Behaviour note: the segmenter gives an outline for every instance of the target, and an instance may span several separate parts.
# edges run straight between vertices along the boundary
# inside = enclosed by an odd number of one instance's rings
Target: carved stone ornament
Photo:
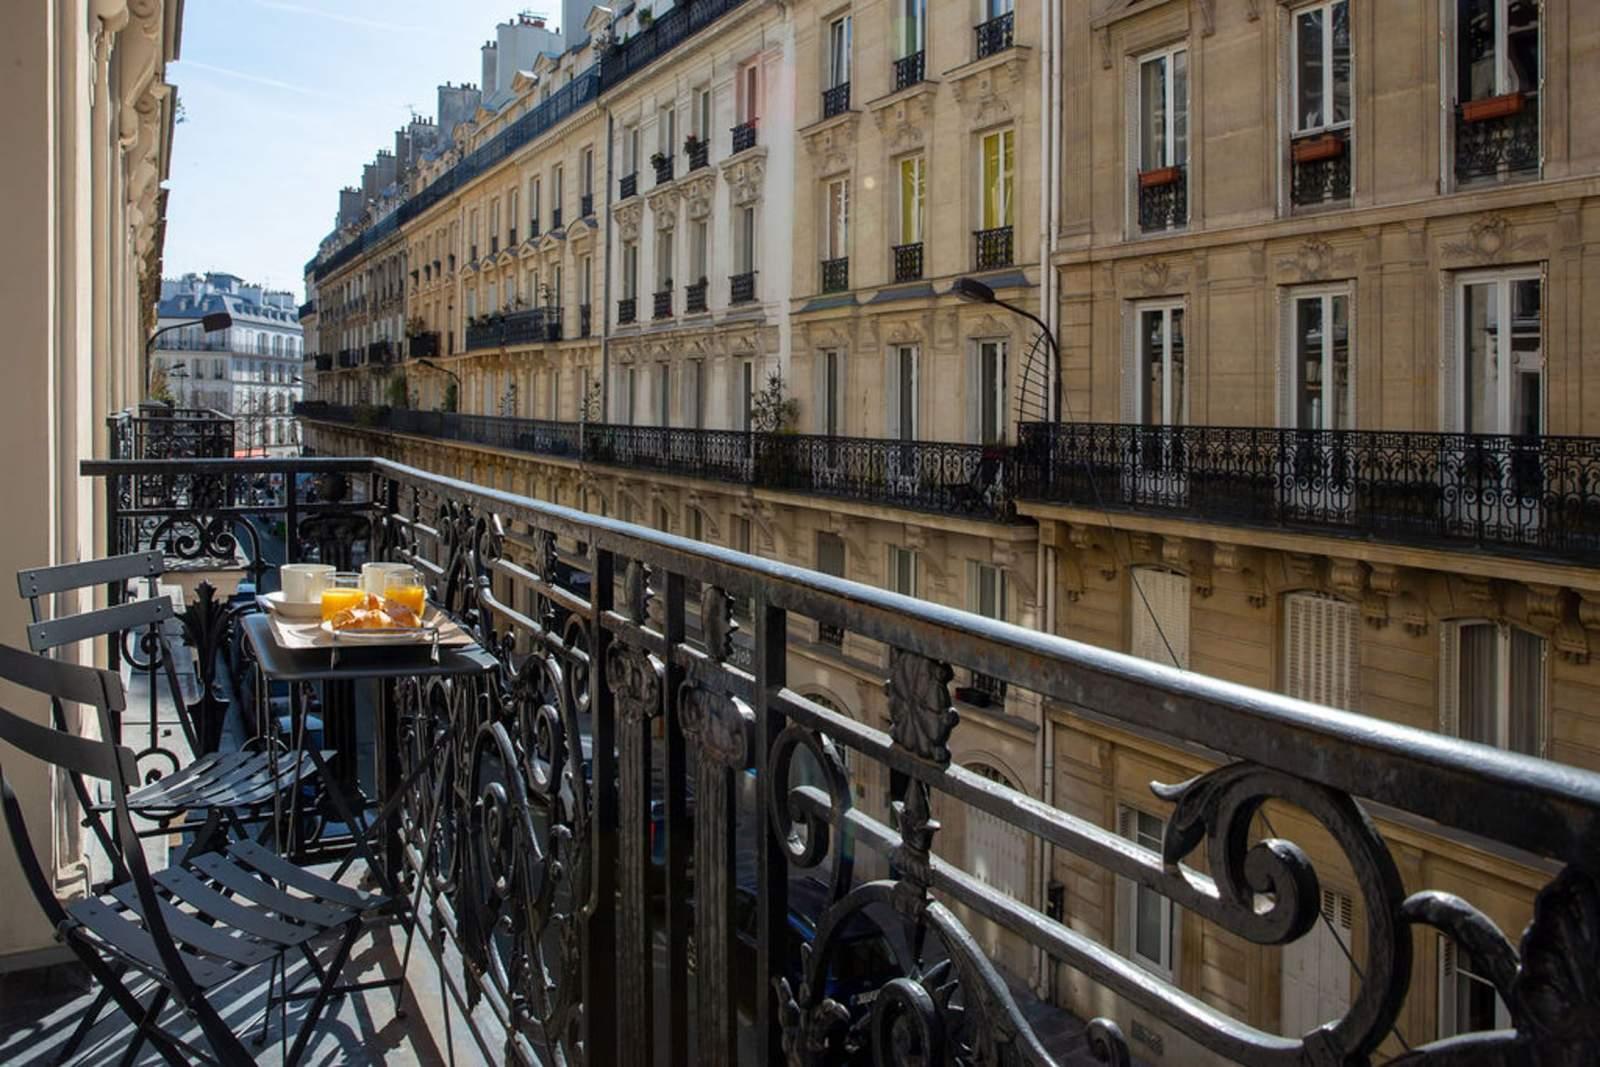
[[[873,110],[873,118],[888,150],[895,155],[924,145],[931,114],[935,88],[932,83],[922,83],[919,87],[922,91],[903,97]]]
[[[816,173],[820,176],[829,175],[848,168],[853,158],[856,144],[858,114],[849,113],[838,120],[803,136],[808,155],[812,158]]]
[[[1441,248],[1447,255],[1467,258],[1480,263],[1498,262],[1510,257],[1542,251],[1548,246],[1544,237],[1535,235],[1517,236],[1510,220],[1501,215],[1490,215],[1472,224],[1465,240],[1444,243]]]
[[[1009,119],[1017,112],[1016,104],[1025,88],[1023,77],[1027,49],[1013,49],[1001,54],[1003,58],[991,64],[979,64],[963,73],[949,74],[952,93],[961,106],[970,128],[981,128]]]
[[[891,718],[890,734],[895,743],[919,758],[947,768],[952,758],[946,743],[960,719],[952,704],[949,688],[954,673],[949,665],[909,651],[892,648],[890,655],[890,676],[885,685]]]
[[[1296,274],[1301,281],[1325,280],[1336,271],[1341,273],[1353,271],[1355,267],[1355,256],[1351,254],[1339,254],[1331,243],[1321,237],[1312,237],[1303,242],[1293,256],[1281,257],[1278,261],[1278,270]]]
[[[643,206],[636,198],[615,208],[615,216],[618,226],[620,235],[624,241],[631,242],[637,240],[642,219]]]
[[[1133,289],[1147,295],[1156,295],[1167,294],[1183,288],[1189,279],[1187,273],[1175,271],[1168,261],[1157,259],[1147,259],[1140,264],[1137,275],[1130,281]]]
[[[766,157],[766,151],[763,146],[754,150],[743,152],[722,164],[723,178],[730,188],[730,195],[735,206],[746,206],[759,202],[763,194]]]
[[[669,232],[674,229],[677,218],[677,211],[681,193],[676,185],[652,194],[649,198],[653,219],[658,232]]]
[[[710,173],[697,173],[681,185],[682,197],[690,220],[699,221],[708,217],[712,209],[715,190],[715,177]]]

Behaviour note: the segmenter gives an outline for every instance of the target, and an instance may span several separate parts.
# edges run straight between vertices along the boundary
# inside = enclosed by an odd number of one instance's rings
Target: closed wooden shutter
[[[1460,363],[1457,351],[1458,315],[1457,292],[1454,277],[1447,274],[1440,285],[1440,309],[1439,414],[1441,431],[1449,433],[1460,432],[1464,429],[1459,371]]]
[[[1120,409],[1120,418],[1123,423],[1133,424],[1140,422],[1139,401],[1139,392],[1142,386],[1139,373],[1138,346],[1138,327],[1139,313],[1136,305],[1124,302],[1122,320],[1122,363]]]
[[[1333,597],[1314,593],[1297,593],[1285,597],[1285,692],[1291,697],[1353,711],[1358,703],[1357,679],[1359,610],[1355,604]]]
[[[1459,691],[1460,671],[1460,624],[1456,622],[1442,622],[1440,627],[1439,680],[1439,731],[1448,736],[1459,736],[1460,695]]]
[[[1133,654],[1156,662],[1189,669],[1189,581],[1186,575],[1151,567],[1134,567],[1130,571],[1131,649]]]
[[[1352,971],[1347,954],[1351,941],[1354,905],[1351,896],[1323,888],[1321,896],[1321,916],[1303,937],[1283,947],[1282,960],[1280,1031],[1287,1036],[1302,1036],[1329,1021],[1341,1018],[1349,1008]]]

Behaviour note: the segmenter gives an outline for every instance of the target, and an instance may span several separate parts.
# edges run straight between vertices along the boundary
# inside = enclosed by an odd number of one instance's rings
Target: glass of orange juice
[[[383,596],[404,606],[414,613],[420,622],[423,615],[426,597],[426,592],[419,572],[413,567],[396,567],[387,569],[383,573],[384,585]]]
[[[321,592],[320,606],[321,618],[325,621],[342,611],[362,604],[366,595],[360,587],[360,575],[352,573],[338,573],[332,576],[331,584]]]

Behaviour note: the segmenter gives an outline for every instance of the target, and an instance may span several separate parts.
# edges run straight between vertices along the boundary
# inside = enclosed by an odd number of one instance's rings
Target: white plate
[[[420,643],[432,640],[437,631],[435,627],[368,629],[351,629],[335,630],[328,619],[320,623],[320,631],[340,641],[348,640],[375,643]]]
[[[320,602],[300,602],[287,600],[282,590],[265,594],[265,599],[274,612],[291,619],[314,619],[320,616]]]

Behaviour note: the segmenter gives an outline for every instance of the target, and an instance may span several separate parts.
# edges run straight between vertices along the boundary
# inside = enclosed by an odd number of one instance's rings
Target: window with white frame
[[[980,141],[980,195],[979,228],[985,230],[1007,227],[1014,225],[1015,135],[1011,128],[986,133]]]
[[[622,412],[623,423],[631,425],[636,423],[638,376],[636,366],[623,367]]]
[[[1284,692],[1290,697],[1348,710],[1356,710],[1358,701],[1359,631],[1360,614],[1358,606],[1346,600],[1315,592],[1300,592],[1284,596]]]
[[[549,373],[549,385],[547,399],[547,417],[552,420],[559,419],[559,405],[561,373],[559,369],[552,369]]]
[[[1130,568],[1130,650],[1132,654],[1155,662],[1184,669],[1189,667],[1189,645],[1190,583],[1187,575],[1156,567],[1139,566]]]
[[[1446,431],[1491,434],[1534,435],[1545,433],[1545,361],[1543,345],[1542,271],[1538,267],[1505,271],[1458,274],[1453,291],[1454,312],[1446,311],[1444,423]]]
[[[1512,1025],[1508,1008],[1498,994],[1488,970],[1471,953],[1452,938],[1440,936],[1440,968],[1438,1037],[1443,1038],[1476,1032],[1509,1029]]]
[[[712,96],[709,88],[702,87],[694,89],[693,98],[693,113],[694,133],[702,142],[709,142],[712,135]]]
[[[592,146],[588,146],[583,149],[580,164],[580,194],[586,196],[592,195],[593,191],[594,159],[594,150]]]
[[[1007,437],[1006,391],[1007,387],[1007,342],[1003,339],[986,339],[977,342],[974,353],[972,388],[975,394],[972,399],[974,418],[973,432],[977,443],[987,445],[1005,444]]]
[[[1125,955],[1146,969],[1169,980],[1175,976],[1179,925],[1176,905],[1157,891],[1130,879],[1119,878],[1119,908],[1118,941]],[[1157,854],[1161,854],[1166,820],[1130,806],[1118,805],[1118,831],[1121,836]]]
[[[636,299],[638,282],[638,247],[636,242],[628,242],[623,245],[622,266],[622,294],[624,299]]]
[[[899,161],[899,196],[898,245],[920,244],[923,240],[925,207],[925,178],[926,164],[925,157],[920,154],[903,158]]]
[[[1188,219],[1187,175],[1188,153],[1188,80],[1186,47],[1180,46],[1148,54],[1138,60],[1129,103],[1129,156],[1135,189],[1138,227],[1143,233],[1184,227]]]
[[[1355,379],[1351,340],[1351,301],[1348,286],[1289,290],[1282,311],[1284,316],[1280,372],[1280,426],[1304,430],[1350,430],[1355,428]]]
[[[847,178],[837,178],[826,183],[825,190],[826,217],[824,259],[832,260],[848,257],[848,247],[850,203],[849,182]]]
[[[699,359],[686,361],[683,366],[680,388],[684,410],[684,425],[696,429],[704,428],[704,361]]]
[[[1187,420],[1187,391],[1184,330],[1185,310],[1182,301],[1159,301],[1133,305],[1132,316],[1131,352],[1125,368],[1124,421],[1150,426],[1186,424]]]
[[[1293,132],[1297,136],[1326,131],[1347,129],[1351,121],[1351,39],[1349,21],[1348,0],[1328,0],[1291,11],[1290,59],[1290,86]]]
[[[893,592],[912,597],[918,596],[918,583],[919,559],[916,550],[896,545],[889,545],[888,550],[887,570],[888,574],[888,586]]]
[[[564,208],[564,168],[560,165],[556,165],[552,171],[551,191],[552,191],[551,203],[552,219],[554,228],[554,220],[559,217]]]
[[[969,575],[970,587],[969,594],[972,612],[981,616],[998,621],[1006,621],[1008,606],[1008,585],[1006,571],[992,564],[973,562]]]
[[[689,275],[692,280],[691,284],[695,284],[708,277],[709,226],[706,220],[695,220],[690,227],[690,270]]]
[[[898,58],[908,57],[924,50],[926,39],[926,0],[895,0],[892,18],[893,24],[893,35]]]
[[[670,426],[671,390],[671,372],[669,363],[662,362],[656,365],[654,388],[656,404],[655,425],[662,427]]]
[[[1544,74],[1541,33],[1542,0],[1454,0],[1454,77],[1446,79],[1453,106],[1453,173],[1457,182],[1536,177],[1542,165],[1541,105]]]
[[[887,437],[904,441],[917,440],[920,413],[918,369],[919,358],[918,345],[891,345],[888,358],[886,390],[888,402]]]
[[[1509,623],[1486,620],[1455,620],[1441,625],[1440,691],[1441,733],[1534,756],[1543,755],[1547,694],[1547,640],[1542,636]]]
[[[673,284],[674,262],[674,250],[673,231],[663,230],[657,233],[655,270],[656,276],[656,291],[670,290]]]
[[[738,218],[736,273],[747,274],[754,271],[755,255],[756,219],[754,206],[747,206],[742,209]]]
[[[742,124],[757,121],[760,103],[759,60],[753,59],[739,66],[736,83],[736,117],[738,122]]]
[[[837,88],[849,82],[851,78],[851,18],[847,14],[830,21],[827,28],[826,88]]]
[[[640,128],[636,125],[631,125],[624,130],[622,143],[623,171],[625,175],[636,173],[641,163],[642,142]]]
[[[755,391],[755,370],[753,360],[744,360],[739,363],[738,378],[738,388],[739,394],[737,398],[738,423],[736,428],[742,431],[749,431],[752,426],[753,403]]]
[[[670,157],[675,153],[676,137],[676,112],[673,106],[669,105],[659,109],[657,125],[657,150],[666,156]]]
[[[814,394],[816,408],[815,433],[830,436],[837,436],[843,432],[844,377],[843,373],[844,357],[843,350],[836,348],[827,348],[817,353],[813,371],[816,376]]]

